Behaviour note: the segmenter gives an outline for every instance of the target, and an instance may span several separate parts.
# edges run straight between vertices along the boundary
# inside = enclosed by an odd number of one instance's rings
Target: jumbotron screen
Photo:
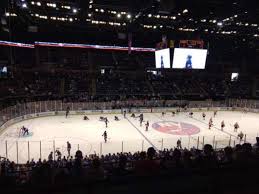
[[[1,66],[0,64],[0,78],[4,78],[7,77],[7,72],[8,74],[7,67],[5,66]]]
[[[237,81],[239,77],[239,73],[232,73],[231,76],[231,81]]]
[[[207,56],[207,50],[205,49],[195,49],[181,48],[178,48],[174,49],[173,68],[178,69],[205,69]]]
[[[166,68],[170,68],[170,49],[162,49],[164,50],[159,50],[155,52],[156,66],[156,68],[162,68],[160,69]]]

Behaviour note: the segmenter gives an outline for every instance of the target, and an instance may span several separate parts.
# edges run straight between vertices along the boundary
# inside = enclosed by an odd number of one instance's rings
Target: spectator
[[[147,155],[143,152],[141,153],[140,160],[136,161],[135,168],[135,173],[140,176],[142,176],[155,175],[159,173],[160,165],[160,161],[156,159],[155,158],[156,152],[154,148],[153,147],[149,147],[151,148],[148,148]]]
[[[87,172],[87,179],[92,182],[92,181],[96,181],[103,180],[104,178],[104,170],[101,165],[100,160],[98,158],[94,158],[96,159],[93,159],[90,169]]]

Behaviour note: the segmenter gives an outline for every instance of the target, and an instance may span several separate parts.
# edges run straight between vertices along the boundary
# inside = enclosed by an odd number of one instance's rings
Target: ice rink
[[[259,130],[258,121],[259,115],[255,113],[247,113],[227,111],[219,111],[214,119],[213,112],[206,112],[206,119],[203,120],[201,112],[195,112],[192,119],[189,114],[184,112],[177,114],[173,117],[169,112],[164,116],[159,113],[144,113],[144,121],[150,121],[149,131],[145,131],[145,122],[141,127],[138,118],[131,118],[128,113],[126,119],[121,115],[117,115],[121,121],[114,121],[114,114],[88,115],[89,121],[83,120],[83,115],[69,115],[67,119],[63,116],[42,117],[23,121],[10,126],[0,134],[0,156],[6,157],[16,162],[23,163],[32,159],[38,160],[39,158],[46,159],[51,151],[60,150],[63,155],[67,157],[66,142],[69,141],[72,145],[71,153],[72,157],[79,148],[85,155],[94,154],[102,154],[122,152],[130,152],[146,150],[148,147],[152,146],[159,150],[166,148],[174,148],[178,139],[182,140],[182,146],[187,148],[196,147],[202,148],[203,144],[209,143],[217,148],[224,147],[230,144],[233,145],[239,142],[233,126],[235,122],[239,123],[240,128],[238,132],[242,131],[246,135],[247,141],[254,143]],[[19,136],[19,129],[23,126],[29,128],[29,135],[24,137]],[[105,123],[99,120],[99,116],[107,117],[109,121],[107,129]],[[108,134],[108,142],[105,144],[102,134],[106,130]],[[208,129],[208,123],[211,116],[214,124],[211,130]],[[220,124],[223,119],[226,126],[223,132],[220,129]]]

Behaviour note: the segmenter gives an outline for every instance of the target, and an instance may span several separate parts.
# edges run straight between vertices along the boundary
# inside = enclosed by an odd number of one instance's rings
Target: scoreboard
[[[179,48],[198,48],[203,49],[204,47],[204,41],[202,40],[180,40],[179,44]]]

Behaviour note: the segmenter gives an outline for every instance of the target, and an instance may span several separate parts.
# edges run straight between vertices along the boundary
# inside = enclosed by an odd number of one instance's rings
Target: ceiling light
[[[121,13],[117,14],[117,18],[121,18],[121,14],[119,14]]]
[[[188,13],[188,9],[184,9],[183,12],[184,13]]]
[[[130,19],[131,17],[130,13],[129,15],[128,13],[127,18]]]
[[[223,23],[222,22],[218,22],[217,25],[219,26],[223,26]]]
[[[77,9],[73,9],[73,13],[77,13]]]
[[[151,16],[152,18],[152,14],[148,14],[149,19]]]
[[[22,6],[22,8],[27,8],[27,4],[25,3],[23,3]]]

